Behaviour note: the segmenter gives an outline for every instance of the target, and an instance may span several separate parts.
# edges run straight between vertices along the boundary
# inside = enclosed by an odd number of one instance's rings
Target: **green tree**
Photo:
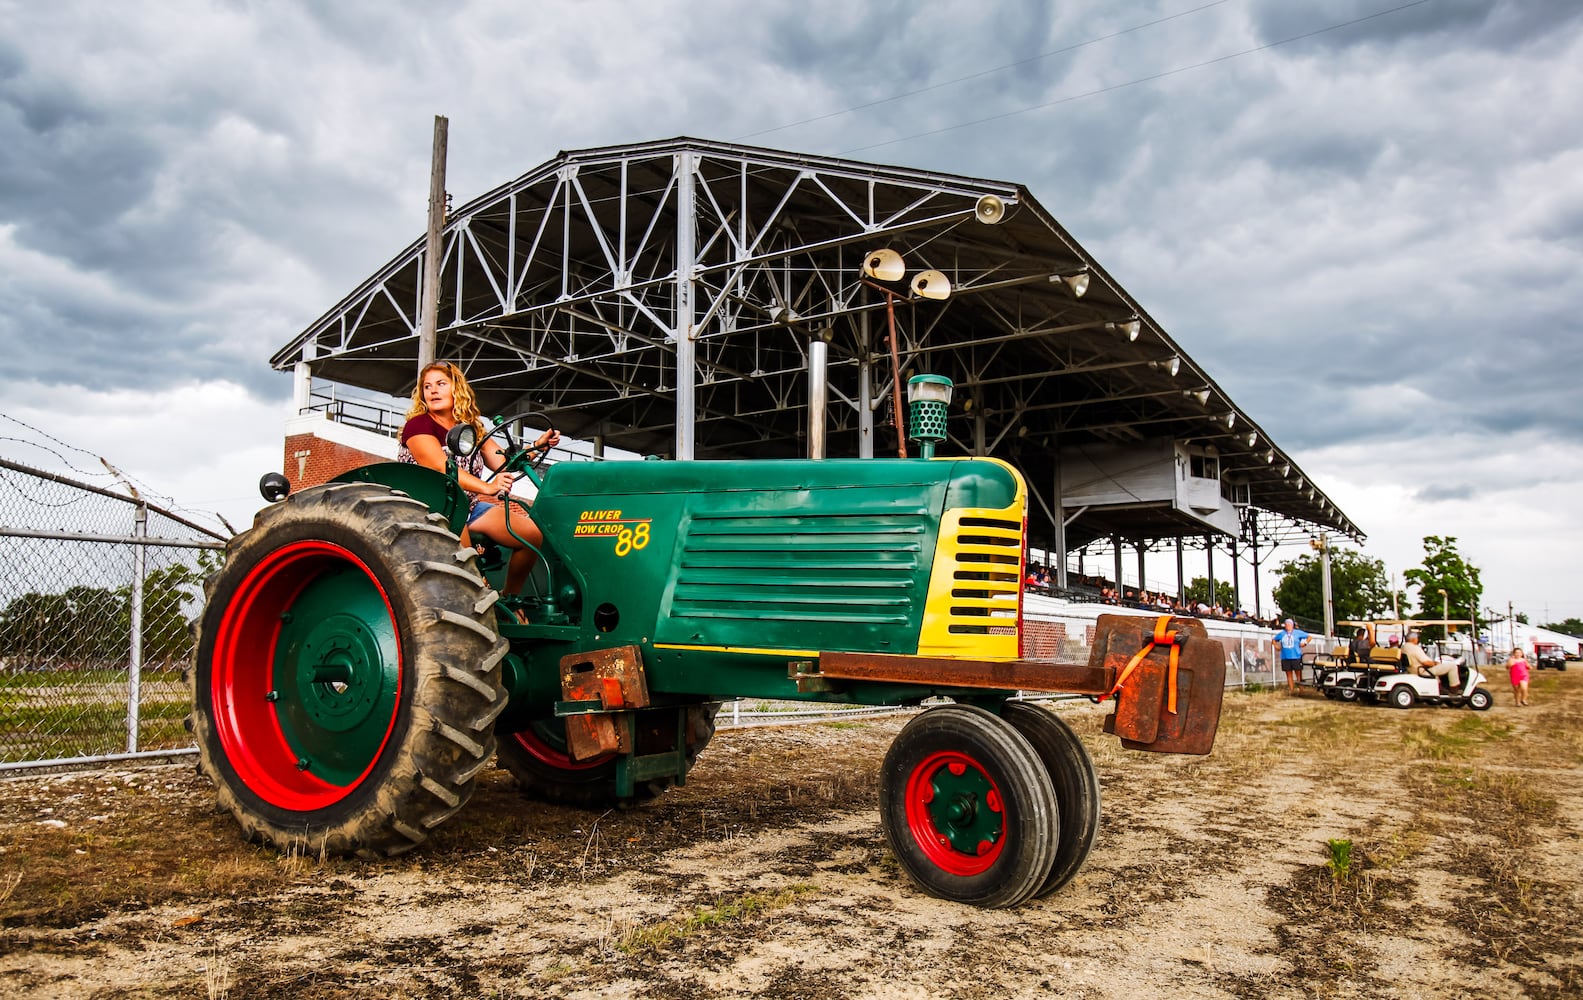
[[[142,616],[143,656],[145,664],[161,662],[167,665],[184,660],[190,655],[192,643],[190,624],[200,612],[202,604],[202,581],[218,562],[209,551],[202,551],[195,567],[180,563],[150,572],[144,577]],[[120,590],[124,602],[130,602],[130,588]]]
[[[1576,617],[1570,617],[1561,621],[1547,624],[1541,627],[1575,636],[1583,636],[1583,620]]]
[[[1197,577],[1192,579],[1185,589],[1185,597],[1189,603],[1195,605],[1200,602],[1209,605],[1219,605],[1222,609],[1235,610],[1235,589],[1229,581],[1217,580],[1215,584],[1215,598],[1210,597],[1209,581],[1207,577]]]
[[[1330,554],[1331,576],[1331,595],[1335,621],[1363,620],[1384,615],[1392,611],[1392,592],[1383,562],[1351,549],[1332,549]],[[1283,617],[1291,617],[1307,627],[1322,628],[1324,614],[1321,558],[1317,553],[1309,553],[1283,563],[1276,570],[1277,581],[1272,594]],[[1404,595],[1397,593],[1398,601],[1405,601]]]
[[[1423,540],[1425,553],[1422,567],[1405,570],[1404,577],[1409,585],[1418,589],[1418,617],[1438,619],[1447,611],[1450,619],[1466,619],[1479,602],[1482,592],[1478,568],[1467,562],[1457,550],[1455,537],[1426,536]],[[1425,629],[1426,638],[1442,638],[1445,631],[1436,625]]]

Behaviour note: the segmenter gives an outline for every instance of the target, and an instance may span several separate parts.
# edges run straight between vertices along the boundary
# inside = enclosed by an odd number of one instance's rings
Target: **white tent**
[[[1487,639],[1493,649],[1507,651],[1519,644],[1529,655],[1534,652],[1534,643],[1552,643],[1560,645],[1570,658],[1577,656],[1583,651],[1583,641],[1577,637],[1513,620],[1495,620],[1481,628],[1481,635]]]

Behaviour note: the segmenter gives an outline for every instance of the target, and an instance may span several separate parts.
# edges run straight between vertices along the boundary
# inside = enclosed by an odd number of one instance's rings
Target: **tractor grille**
[[[683,540],[676,582],[670,599],[669,618],[756,621],[782,641],[798,639],[773,623],[782,622],[904,627],[915,618],[921,595],[921,569],[930,526],[927,509],[886,505],[884,511],[856,511],[809,514],[694,513]]]
[[[964,515],[957,523],[942,526],[942,549],[952,556],[950,599],[947,606],[948,632],[956,634],[1015,634],[1017,609],[1021,588],[1022,525],[1020,521]]]

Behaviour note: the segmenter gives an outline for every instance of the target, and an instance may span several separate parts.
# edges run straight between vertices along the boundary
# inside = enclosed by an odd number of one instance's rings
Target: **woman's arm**
[[[444,473],[446,466],[445,453],[439,441],[432,436],[425,434],[411,436],[406,443],[417,464]],[[487,482],[462,469],[458,468],[458,484],[467,492],[488,495],[493,495],[502,491],[508,491],[518,477],[512,473],[502,473],[494,477],[492,481]],[[489,462],[488,445],[484,461]]]

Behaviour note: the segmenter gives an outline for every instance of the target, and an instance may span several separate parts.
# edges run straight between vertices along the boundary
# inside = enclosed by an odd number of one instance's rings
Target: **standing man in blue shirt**
[[[1282,668],[1285,672],[1289,695],[1295,695],[1302,670],[1302,651],[1310,637],[1308,633],[1295,627],[1294,619],[1288,618],[1284,621],[1282,631],[1275,633],[1271,643],[1278,648]]]

